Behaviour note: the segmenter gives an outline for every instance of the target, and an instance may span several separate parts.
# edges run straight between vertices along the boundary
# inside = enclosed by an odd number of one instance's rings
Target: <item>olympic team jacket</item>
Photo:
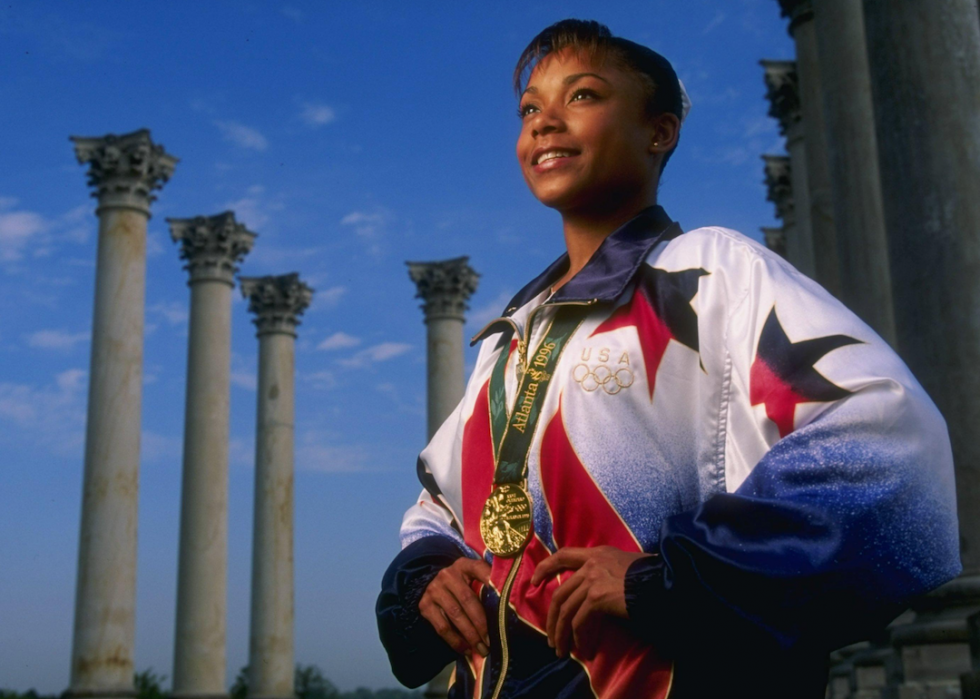
[[[513,561],[491,556],[482,540],[478,521],[493,480],[488,380],[500,354],[509,353],[505,374],[507,407],[514,409],[519,354],[533,352],[548,321],[562,304],[586,304],[588,312],[560,357],[530,446],[528,484],[533,504],[533,532],[511,592],[505,625],[508,666],[499,697],[824,697],[828,651],[880,631],[910,600],[960,573],[952,456],[944,420],[916,380],[887,344],[827,292],[774,254],[736,231],[711,227],[682,233],[660,207],[649,208],[608,237],[581,272],[549,298],[550,285],[568,268],[565,255],[519,293],[499,320],[487,327],[464,398],[419,457],[418,471],[424,490],[403,518],[401,551],[385,574],[377,608],[380,635],[398,680],[417,687],[456,659],[452,697],[490,697],[498,682],[504,648],[496,626],[500,589]],[[542,630],[557,579],[537,587],[529,584],[535,565],[560,547],[601,545],[654,554],[631,565],[625,582],[629,620],[605,619],[594,659],[556,658]],[[437,571],[461,556],[482,557],[493,565],[491,585],[478,588],[487,613],[491,644],[489,658],[457,656],[418,612],[418,600]]]

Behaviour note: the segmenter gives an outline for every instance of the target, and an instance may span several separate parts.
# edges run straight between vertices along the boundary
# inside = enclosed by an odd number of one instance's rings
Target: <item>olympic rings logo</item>
[[[572,377],[584,390],[591,393],[601,388],[606,394],[615,395],[621,391],[630,387],[634,381],[634,375],[630,368],[622,366],[614,370],[605,364],[592,368],[582,362],[573,368]]]

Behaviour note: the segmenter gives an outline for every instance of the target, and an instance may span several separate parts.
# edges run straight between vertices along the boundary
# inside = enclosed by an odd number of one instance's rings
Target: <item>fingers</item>
[[[532,584],[538,585],[545,579],[565,569],[579,569],[589,557],[589,549],[570,547],[559,549],[559,550],[538,564],[531,580]]]
[[[479,648],[480,644],[487,648],[489,641],[486,614],[481,601],[470,586],[467,580],[461,577],[452,576],[446,580],[446,586],[450,595],[449,604],[453,605],[453,610],[461,609],[460,619],[463,625],[457,624],[458,629],[483,656],[487,654]],[[444,607],[443,609],[455,624],[455,618],[449,608]],[[473,636],[467,633],[467,629],[473,629]]]
[[[552,640],[558,657],[563,657],[569,654],[572,646],[572,621],[578,614],[580,609],[587,600],[589,590],[588,586],[579,584],[563,603],[557,615]]]
[[[594,658],[598,644],[600,615],[596,613],[597,605],[593,603],[593,589],[589,590],[584,601],[579,607],[571,621],[572,641],[579,658],[583,660],[590,660]]]
[[[429,596],[425,595],[419,604],[420,613],[433,627],[441,638],[458,653],[465,654],[469,651],[469,647],[465,640],[458,634],[440,608]]]
[[[486,585],[490,583],[491,566],[483,560],[465,558],[459,559],[458,564],[462,573],[470,579],[478,580]]]
[[[419,611],[432,625],[439,635],[458,653],[464,654],[472,650],[484,656],[488,655],[489,640],[486,617],[482,604],[470,585],[470,580],[486,577],[485,563],[468,559],[461,559],[450,566],[440,571],[427,587],[419,604]]]

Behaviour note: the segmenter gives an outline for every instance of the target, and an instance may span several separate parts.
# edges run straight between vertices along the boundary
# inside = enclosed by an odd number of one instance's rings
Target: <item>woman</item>
[[[542,203],[560,212],[567,252],[518,294],[502,315],[479,334],[480,354],[462,402],[419,457],[422,496],[402,522],[403,550],[388,569],[378,603],[379,629],[398,679],[415,687],[456,659],[454,697],[589,697],[824,696],[829,651],[880,629],[913,598],[960,573],[952,463],[944,422],[913,376],[882,340],[824,290],[757,243],[734,231],[712,227],[683,232],[656,202],[661,171],[675,148],[689,104],[670,63],[649,49],[613,36],[598,23],[566,19],[542,31],[525,50],[515,72],[522,124],[516,154],[529,188]]]

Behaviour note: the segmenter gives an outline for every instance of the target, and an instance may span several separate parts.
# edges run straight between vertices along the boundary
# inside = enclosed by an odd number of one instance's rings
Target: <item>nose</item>
[[[565,126],[564,122],[554,110],[549,108],[541,110],[535,114],[531,126],[531,133],[532,137],[537,137],[564,130]]]

